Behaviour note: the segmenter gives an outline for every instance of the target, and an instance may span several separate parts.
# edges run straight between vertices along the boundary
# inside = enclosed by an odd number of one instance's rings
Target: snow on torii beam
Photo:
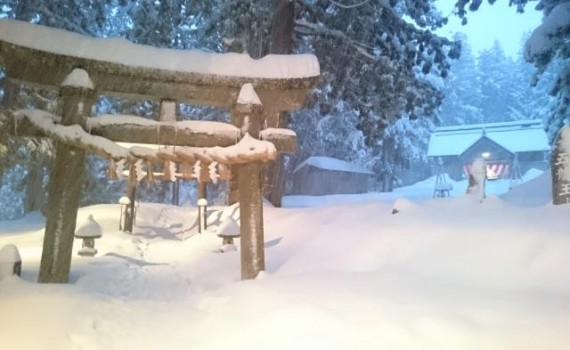
[[[207,164],[214,162],[225,164],[240,164],[255,161],[265,161],[274,160],[277,155],[277,150],[273,143],[267,141],[254,139],[247,134],[236,143],[226,147],[203,147],[169,146],[157,149],[143,144],[135,147],[126,148],[106,138],[90,134],[78,125],[62,125],[54,122],[57,117],[47,112],[39,110],[22,110],[14,113],[14,120],[18,119],[18,123],[24,123],[26,129],[33,129],[45,136],[64,144],[95,153],[103,158],[117,160],[125,159],[130,162],[134,162],[140,159],[157,162],[166,159],[181,163],[190,159],[199,160]]]
[[[93,136],[99,136],[114,142],[122,142],[168,146],[191,147],[227,147],[237,144],[241,138],[239,129],[235,126],[227,123],[207,121],[197,121],[161,122],[135,116],[122,116],[111,115],[84,119],[81,126],[86,133]],[[48,133],[39,123],[58,125],[55,120],[61,117],[43,111],[31,109],[27,110],[21,110],[5,115],[0,115],[0,135],[5,134],[22,137],[49,137]],[[293,153],[296,149],[296,136],[294,132],[288,129],[276,128],[268,128],[261,132],[261,140],[271,142],[279,153]],[[104,158],[114,158],[109,155]]]
[[[131,43],[123,39],[112,38],[108,39],[94,38],[62,30],[11,20],[0,20],[0,64],[4,66],[9,79],[27,84],[49,88],[58,89],[64,78],[76,67],[81,67],[87,71],[99,93],[130,98],[151,99],[170,99],[184,103],[230,108],[234,105],[241,87],[246,83],[252,83],[263,105],[266,112],[290,111],[302,107],[308,92],[315,84],[320,73],[318,61],[314,55],[270,55],[256,61],[247,55],[234,53],[216,54],[193,50],[162,49]]]

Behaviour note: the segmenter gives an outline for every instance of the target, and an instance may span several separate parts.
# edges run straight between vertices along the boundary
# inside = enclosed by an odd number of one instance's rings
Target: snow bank
[[[101,254],[91,259],[72,258],[72,285],[39,285],[32,282],[37,278],[42,231],[0,231],[0,246],[10,240],[29,253],[21,279],[11,277],[0,281],[0,339],[4,347],[12,349],[185,349],[189,347],[204,349],[289,349],[294,348],[331,349],[450,350],[465,349],[530,350],[566,350],[570,341],[570,269],[570,243],[568,207],[548,205],[526,208],[490,195],[483,203],[468,197],[400,201],[401,213],[391,215],[393,202],[380,202],[367,195],[358,203],[346,203],[314,208],[264,208],[267,270],[260,279],[239,282],[239,254],[218,254],[220,240],[212,231],[181,241],[175,235],[181,230],[191,230],[197,209],[145,203],[138,209],[137,226],[133,235],[118,231],[119,204],[80,208],[78,222],[93,214],[105,233],[97,243]],[[516,188],[531,195],[545,191],[543,175]],[[217,217],[235,215],[234,207],[218,212]]]

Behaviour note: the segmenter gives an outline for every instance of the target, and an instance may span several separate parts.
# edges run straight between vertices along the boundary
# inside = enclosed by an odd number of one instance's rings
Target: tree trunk
[[[238,202],[239,202],[239,187],[238,176],[239,166],[235,165],[231,165],[230,168],[230,173],[229,188],[228,205],[232,205]]]
[[[295,6],[295,2],[288,0],[274,0],[274,14],[272,22],[271,34],[270,53],[275,54],[291,54],[293,46],[294,16]],[[267,179],[269,192],[265,197],[276,207],[281,207],[285,184],[286,174],[286,155],[280,154],[279,158],[267,166]],[[272,127],[287,128],[289,123],[289,114],[286,112],[282,112],[277,115],[276,125],[268,125],[268,127]]]
[[[64,144],[57,144],[55,163],[51,174],[48,193],[48,202],[46,226],[39,275],[39,283],[68,283],[69,275],[77,214],[81,192],[82,180],[85,162],[85,154],[84,150]],[[61,99],[63,103],[62,120],[63,125],[79,124],[82,115],[89,115],[95,98],[93,90],[84,87],[62,86],[60,90]]]
[[[272,21],[270,51],[271,54],[289,54],[292,52],[293,42],[294,20],[295,1],[287,0],[274,0],[274,13]]]
[[[39,160],[30,164],[30,166],[27,178],[27,183],[25,196],[24,201],[24,212],[27,213],[40,209],[42,205],[43,192],[42,187],[43,179],[43,175],[44,175],[42,162]]]

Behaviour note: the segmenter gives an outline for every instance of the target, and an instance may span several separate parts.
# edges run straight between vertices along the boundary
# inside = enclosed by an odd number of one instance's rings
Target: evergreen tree
[[[479,67],[472,53],[471,47],[468,45],[466,36],[462,34],[458,34],[454,39],[462,42],[462,50],[460,58],[452,63],[449,76],[444,80],[444,86],[443,90],[444,96],[439,115],[439,123],[444,126],[451,125],[478,124],[483,122],[482,102],[481,93],[481,81]]]
[[[512,102],[509,106],[512,120],[537,119],[543,120],[550,114],[552,99],[549,95],[549,91],[553,88],[555,72],[559,68],[553,65],[542,75],[541,80],[534,86],[530,83],[534,70],[533,66],[524,60],[522,49],[516,58],[515,63],[511,72],[511,79],[512,81],[510,95],[511,93],[510,101]],[[523,39],[523,43],[528,40],[528,36]]]
[[[498,41],[495,41],[491,48],[483,51],[480,55],[478,61],[480,76],[481,98],[481,106],[484,123],[511,121],[512,115],[509,107],[513,104],[511,92],[514,82],[512,78],[513,72],[514,62],[506,56]]]
[[[525,45],[524,54],[525,60],[537,67],[532,84],[537,84],[540,78],[548,68],[556,65],[560,66],[556,75],[554,86],[550,93],[554,98],[553,106],[550,115],[543,119],[551,142],[562,126],[570,124],[570,110],[568,106],[570,102],[570,46],[568,42],[570,38],[570,3],[566,0],[542,0],[536,6],[537,10],[543,11],[544,15],[543,23],[537,28],[533,32]],[[458,0],[456,6],[458,15],[466,20],[467,8],[473,11],[477,10],[483,1],[477,0]],[[514,6],[518,12],[523,12],[530,0],[513,0],[509,3]]]

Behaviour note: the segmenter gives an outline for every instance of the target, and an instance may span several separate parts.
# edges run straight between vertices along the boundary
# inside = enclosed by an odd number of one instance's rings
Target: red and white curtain
[[[507,176],[509,171],[509,164],[504,162],[487,162],[487,179],[496,179],[503,178]],[[466,164],[468,165],[464,165],[463,170],[467,178],[469,176],[471,164]]]

